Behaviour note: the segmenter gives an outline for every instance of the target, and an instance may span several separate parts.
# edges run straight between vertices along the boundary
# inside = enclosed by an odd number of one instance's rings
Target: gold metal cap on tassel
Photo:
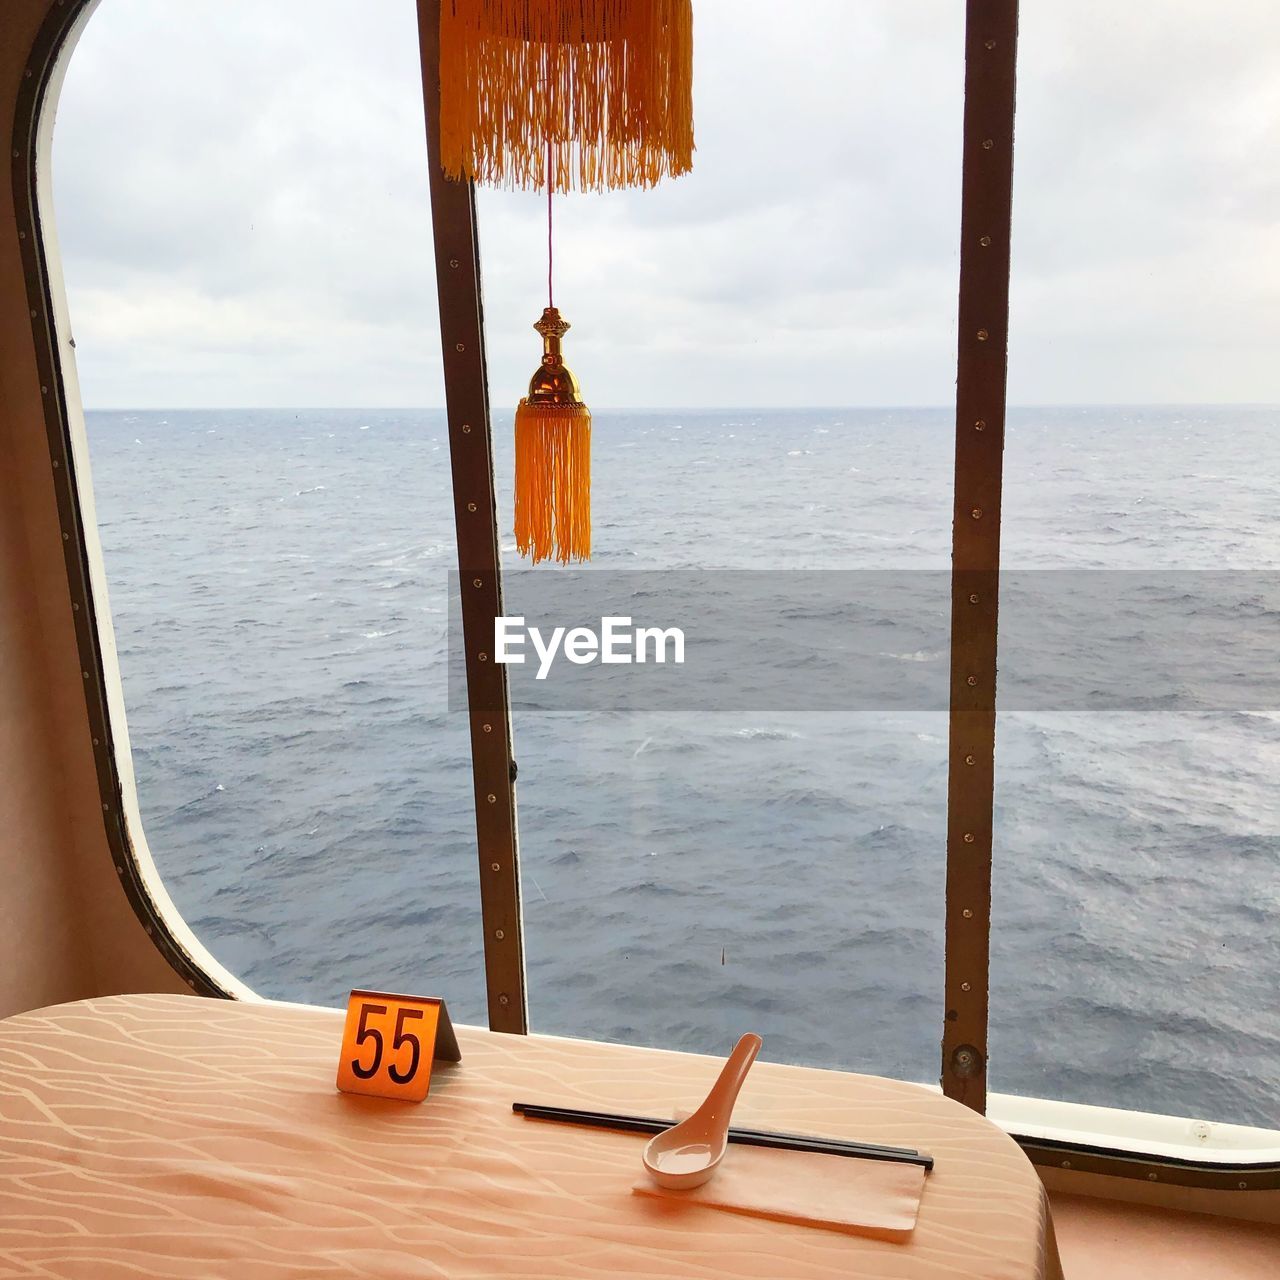
[[[543,336],[544,351],[541,364],[530,381],[528,395],[520,401],[515,417],[515,535],[520,554],[531,557],[534,563],[553,558],[563,563],[589,559],[591,548],[590,473],[591,414],[582,399],[576,376],[562,363],[561,339],[570,327],[555,307],[549,305],[533,328]]]

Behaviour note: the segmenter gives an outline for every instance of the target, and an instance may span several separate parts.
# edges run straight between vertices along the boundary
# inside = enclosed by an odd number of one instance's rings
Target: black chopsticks
[[[927,1171],[933,1169],[934,1157],[916,1150],[803,1135],[730,1127],[729,1141],[736,1144],[918,1165]],[[515,1102],[511,1110],[529,1119],[543,1120],[643,1134],[657,1134],[672,1127],[674,1121],[529,1103]]]

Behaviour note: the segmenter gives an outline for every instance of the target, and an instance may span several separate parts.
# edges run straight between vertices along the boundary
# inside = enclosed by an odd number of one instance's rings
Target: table
[[[0,1276],[82,1277],[86,1280],[324,1277],[652,1277],[907,1280],[1060,1280],[1045,1194],[1033,1168],[1011,1139],[974,1113],[922,1087],[866,1076],[757,1062],[734,1115],[743,1125],[814,1132],[927,1149],[937,1157],[910,1242],[892,1243],[632,1195],[642,1140],[630,1135],[526,1121],[509,1112],[514,1099],[660,1115],[699,1100],[718,1068],[717,1060],[688,1054],[458,1027],[463,1062],[437,1065],[428,1101],[417,1105],[340,1095],[333,1086],[343,1015],[333,1010],[166,995],[128,995],[90,1000],[19,1015],[0,1022]]]

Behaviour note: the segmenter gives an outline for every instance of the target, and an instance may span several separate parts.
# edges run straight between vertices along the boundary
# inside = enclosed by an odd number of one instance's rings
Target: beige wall
[[[99,992],[180,989],[183,985],[147,939],[118,882],[103,827],[59,527],[11,185],[0,181],[0,1015]],[[0,138],[11,139],[17,92],[39,22],[54,0],[7,0],[0,8]]]

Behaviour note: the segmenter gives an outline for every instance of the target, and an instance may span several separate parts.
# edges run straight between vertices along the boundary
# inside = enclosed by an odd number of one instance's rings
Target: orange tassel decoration
[[[515,535],[520,552],[537,562],[553,558],[563,563],[588,559],[591,551],[590,474],[591,418],[573,374],[563,364],[559,342],[569,327],[555,307],[551,287],[551,200],[554,193],[649,186],[691,170],[694,147],[692,107],[692,0],[440,0],[440,163],[450,179],[548,192],[548,305],[535,328],[544,339],[543,361],[515,415]]]
[[[560,340],[570,327],[554,306],[548,306],[534,328],[542,335],[544,347],[542,363],[530,382],[528,395],[520,401],[515,418],[515,535],[520,554],[531,557],[534,563],[553,558],[563,563],[589,559],[591,546],[590,479],[591,412],[583,402],[576,377],[563,363]]]
[[[691,170],[694,146],[692,108],[692,0],[442,0],[440,24],[441,114],[441,164],[449,177],[505,187],[539,190],[550,181],[555,192],[648,186]],[[547,174],[549,143],[556,148]]]

